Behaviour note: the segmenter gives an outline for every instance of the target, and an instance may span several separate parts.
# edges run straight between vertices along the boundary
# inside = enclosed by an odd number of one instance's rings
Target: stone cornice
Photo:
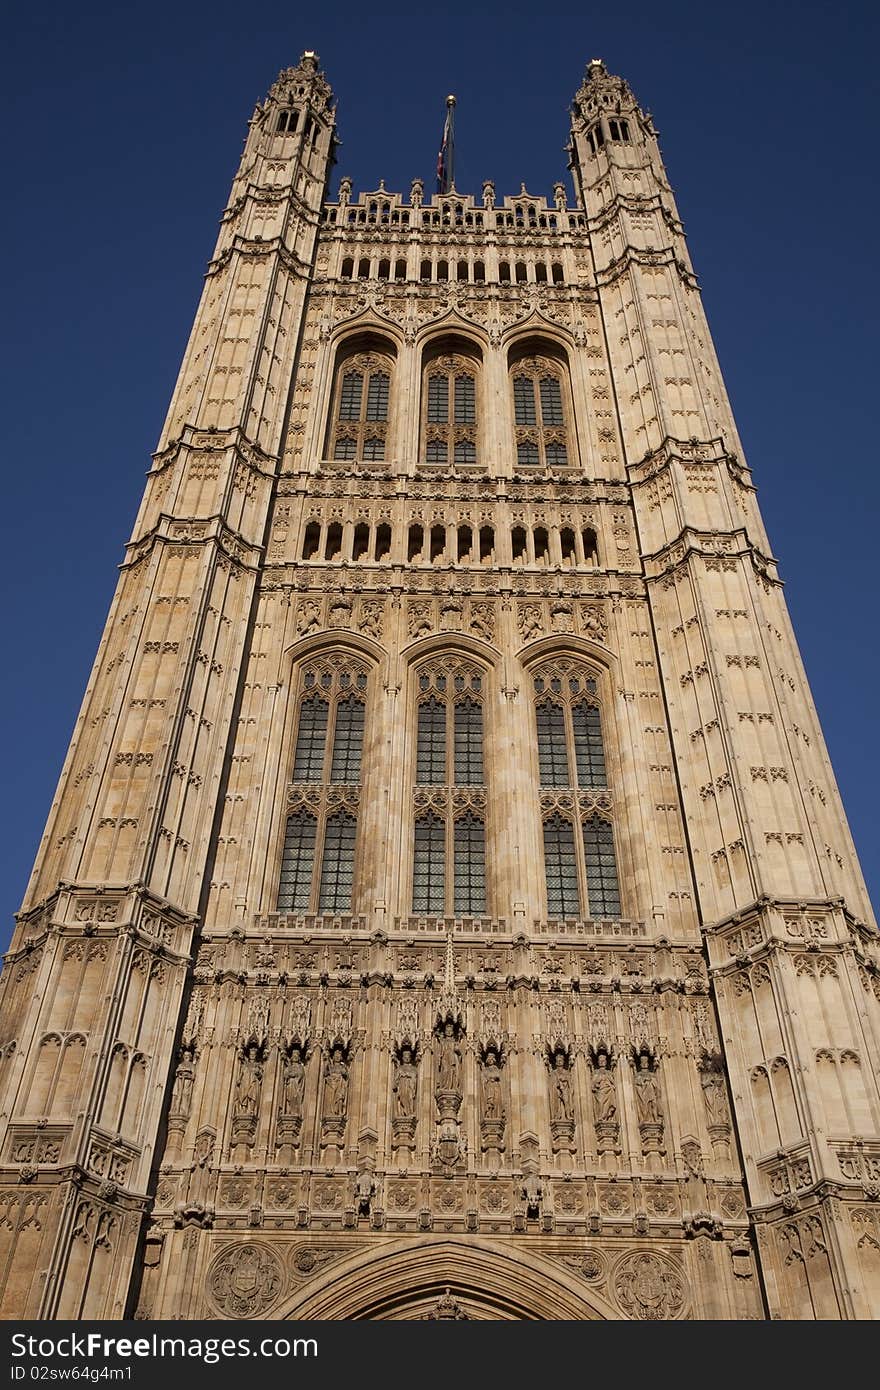
[[[285,268],[304,279],[309,279],[311,272],[311,265],[291,252],[280,237],[275,237],[265,240],[245,238],[235,234],[231,244],[209,263],[206,273],[207,277],[214,275],[227,267],[233,256],[238,255],[244,258],[259,260],[276,256]]]
[[[257,571],[264,552],[264,547],[251,544],[237,531],[229,527],[223,518],[217,515],[206,518],[187,518],[175,517],[162,513],[155,525],[147,534],[128,543],[122,569],[128,568],[140,562],[159,544],[179,547],[212,545],[232,563],[246,570]]]
[[[278,466],[277,456],[267,453],[247,438],[239,428],[211,431],[187,424],[183,429],[180,436],[172,440],[162,449],[153,454],[153,466],[148,472],[148,477],[156,477],[177,462],[181,457],[193,455],[222,455],[228,450],[232,451],[234,460],[242,464],[256,474],[272,480],[276,475]]]
[[[730,561],[745,558],[749,559],[756,572],[769,581],[781,585],[776,572],[776,560],[760,551],[750,540],[745,528],[732,531],[701,531],[685,526],[676,538],[656,552],[642,556],[645,569],[645,577],[648,582],[662,578],[695,557]]]
[[[696,276],[676,253],[675,248],[653,249],[639,248],[628,244],[623,252],[604,267],[596,265],[596,283],[599,288],[610,286],[627,273],[632,266],[670,266],[675,268],[683,282],[690,288],[699,289],[699,283]]]

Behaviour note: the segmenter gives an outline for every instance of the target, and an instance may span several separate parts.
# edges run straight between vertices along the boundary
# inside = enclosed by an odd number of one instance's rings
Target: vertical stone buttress
[[[241,694],[245,650],[298,348],[301,321],[334,139],[331,91],[309,52],[297,68],[284,71],[253,116],[177,384],[2,980],[2,1236],[0,1315],[56,1318],[123,1317],[173,1059],[184,980],[212,853],[212,831]]]
[[[770,1313],[783,1318],[867,1318],[880,1316],[880,1231],[876,1210],[880,1179],[880,1105],[877,1076],[880,1009],[877,945],[869,904],[721,377],[654,129],[624,82],[593,61],[573,107],[571,161],[579,199],[587,214],[595,271],[686,828]]]

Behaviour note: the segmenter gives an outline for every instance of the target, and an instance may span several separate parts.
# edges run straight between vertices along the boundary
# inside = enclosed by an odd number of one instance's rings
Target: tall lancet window
[[[339,460],[383,461],[386,457],[393,369],[393,358],[384,352],[370,350],[343,357],[337,366],[328,436],[328,452],[332,458]]]
[[[566,371],[562,362],[555,358],[542,355],[519,358],[513,363],[511,369],[513,411],[518,466],[555,468],[567,465],[571,459],[569,422],[570,412],[570,396]]]
[[[476,464],[479,460],[479,362],[473,357],[456,352],[430,358],[425,368],[423,379],[422,432],[422,458],[428,463],[455,465]]]
[[[486,797],[484,743],[484,678],[475,665],[461,658],[448,656],[421,667],[417,676],[417,691],[414,808],[412,909],[415,914],[438,916],[475,916],[487,912],[486,857]]]
[[[348,913],[353,910],[357,860],[357,835],[368,679],[366,667],[355,658],[342,653],[331,653],[308,661],[299,672],[296,731],[277,904],[278,912]]]
[[[619,917],[622,910],[614,839],[613,800],[608,781],[597,678],[583,663],[562,656],[540,667],[533,679],[543,841],[547,913],[550,918],[586,917],[595,918]]]

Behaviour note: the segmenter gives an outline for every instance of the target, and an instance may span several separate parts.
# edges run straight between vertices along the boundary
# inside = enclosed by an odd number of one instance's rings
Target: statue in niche
[[[571,1086],[566,1054],[559,1050],[554,1053],[554,1067],[551,1074],[550,1105],[551,1121],[560,1122],[570,1121],[573,1117]]]
[[[184,1047],[181,1052],[181,1059],[176,1069],[170,1109],[170,1115],[188,1116],[190,1112],[195,1071],[193,1047]]]
[[[234,1114],[238,1116],[251,1116],[257,1114],[263,1077],[263,1067],[260,1058],[260,1050],[256,1043],[250,1043],[242,1060],[237,1083],[234,1107]]]
[[[211,1168],[214,1154],[215,1136],[211,1130],[203,1130],[198,1135],[195,1141],[190,1183],[189,1204],[194,1207],[204,1208],[211,1184]]]
[[[404,1046],[401,1051],[400,1060],[397,1064],[393,1085],[394,1103],[394,1118],[409,1119],[415,1117],[418,1073],[411,1048]]]
[[[723,1078],[720,1071],[711,1066],[706,1066],[701,1071],[701,1083],[709,1124],[714,1125],[729,1125],[729,1120]]]
[[[439,1040],[439,1054],[437,1090],[460,1093],[462,1053],[456,1038],[454,1024],[447,1020]]]
[[[612,1072],[608,1066],[608,1055],[601,1051],[597,1057],[591,1087],[594,1100],[596,1123],[615,1123],[617,1118],[617,1103],[616,1088]]]
[[[654,1125],[662,1123],[662,1114],[659,1082],[649,1054],[642,1052],[639,1057],[638,1066],[635,1076],[635,1097],[639,1125]]]
[[[289,1055],[284,1059],[282,1073],[282,1094],[280,1111],[287,1116],[302,1117],[305,1082],[305,1070],[301,1047],[294,1045],[290,1050]]]
[[[482,1117],[484,1121],[502,1121],[504,1117],[502,1078],[499,1063],[498,1054],[490,1048],[486,1054],[482,1070]]]
[[[331,1058],[326,1070],[324,1093],[324,1114],[329,1117],[340,1118],[345,1115],[347,1105],[348,1087],[348,1069],[345,1062],[343,1049],[338,1046],[332,1049]]]
[[[365,1215],[369,1214],[372,1200],[376,1193],[376,1183],[371,1170],[363,1169],[356,1175],[353,1185],[353,1193],[355,1209],[360,1214]]]

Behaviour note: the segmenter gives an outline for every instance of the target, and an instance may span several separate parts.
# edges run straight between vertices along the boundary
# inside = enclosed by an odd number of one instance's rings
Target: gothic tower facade
[[[875,927],[714,352],[654,129],[625,82],[591,61],[572,109],[573,198],[450,194],[328,191],[335,142],[332,94],[310,52],[257,106],[88,690],[0,985],[0,1227],[3,1317],[124,1318],[865,1319],[880,1316],[880,958]]]

